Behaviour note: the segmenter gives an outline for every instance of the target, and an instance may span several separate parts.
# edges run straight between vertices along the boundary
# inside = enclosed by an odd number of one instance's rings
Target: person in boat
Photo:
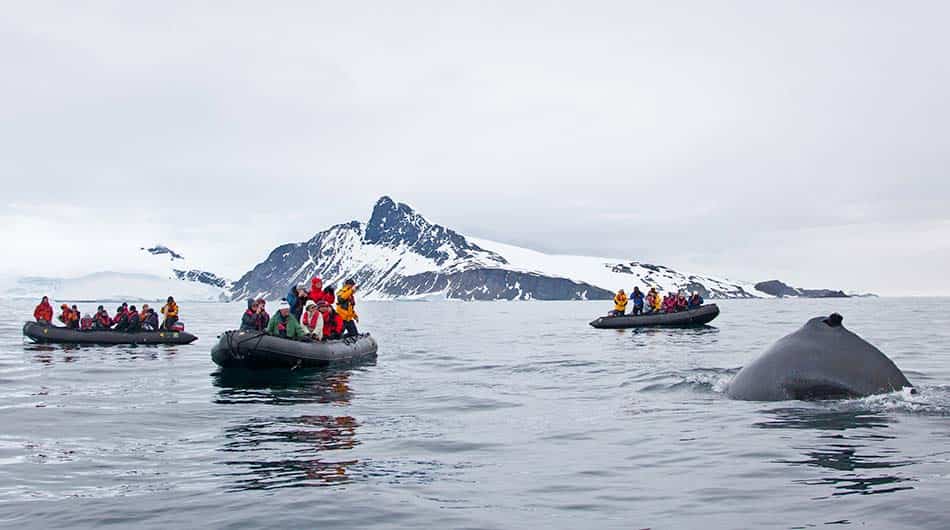
[[[160,325],[158,315],[148,304],[144,304],[142,311],[142,328],[147,331],[154,331],[159,329]]]
[[[311,337],[317,340],[321,340],[323,335],[324,319],[324,314],[320,313],[318,309],[318,303],[311,300],[308,300],[300,322],[306,333]],[[327,304],[321,300],[325,306]]]
[[[344,324],[342,318],[337,314],[332,305],[326,303],[322,304],[318,304],[318,311],[322,314],[324,319],[323,334],[322,340],[338,340],[341,336],[344,330]]]
[[[179,308],[173,297],[169,296],[167,299],[166,304],[161,308],[161,312],[164,316],[164,320],[162,324],[161,328],[165,330],[171,330],[178,321],[179,319]]]
[[[625,313],[626,307],[628,303],[628,298],[624,290],[620,289],[615,295],[613,300],[615,305],[613,311],[612,309],[609,313],[610,316],[623,316]]]
[[[266,309],[266,301],[262,298],[258,298],[257,302],[259,306],[259,317],[261,321],[261,331],[266,330],[270,320],[270,315]]]
[[[688,309],[696,309],[703,305],[704,301],[703,299],[697,291],[693,291],[693,292],[688,301]]]
[[[290,306],[292,315],[299,321],[304,307],[304,305],[308,298],[308,293],[305,285],[299,283],[298,285],[292,286],[285,299]]]
[[[631,296],[634,305],[633,308],[633,315],[639,315],[643,313],[644,303],[644,294],[640,291],[638,286],[635,286]]]
[[[50,324],[53,318],[54,311],[47,296],[43,296],[40,303],[35,307],[33,315],[37,323],[44,324]]]
[[[648,292],[645,298],[644,307],[644,314],[651,314],[656,312],[656,308],[658,296],[655,288],[651,287]]]
[[[664,297],[662,306],[663,312],[668,313],[672,313],[676,311],[676,297],[674,293],[668,292],[666,296]]]
[[[58,319],[68,328],[75,329],[79,329],[79,315],[75,312],[66,304],[61,304],[61,313]]]
[[[334,292],[331,288],[329,292],[324,288],[322,278],[319,276],[311,279],[311,285],[308,297],[313,302],[318,303],[323,300],[328,304],[333,304],[335,300]]]
[[[306,334],[299,322],[291,313],[291,307],[285,300],[279,304],[277,313],[270,320],[267,330],[268,335],[291,339],[297,339],[304,338]]]
[[[241,323],[240,330],[245,331],[263,331],[265,328],[261,324],[261,320],[260,305],[257,300],[251,298],[247,300],[247,306],[246,310],[243,314]]]
[[[112,329],[116,331],[125,331],[128,325],[128,311],[127,306],[124,302],[122,305],[118,306],[112,320]]]
[[[107,330],[111,328],[112,320],[104,306],[99,305],[93,320],[92,328],[95,330]]]
[[[688,301],[684,293],[681,291],[676,295],[675,305],[675,309],[677,312],[684,311],[688,310]]]
[[[141,316],[137,310],[136,305],[130,306],[127,318],[128,320],[128,324],[125,331],[131,333],[138,332],[142,330],[142,321]]]
[[[344,336],[354,336],[358,335],[358,330],[356,324],[359,318],[355,310],[356,301],[355,298],[357,287],[353,279],[348,279],[344,282],[344,286],[337,292],[337,313],[343,321],[344,329]]]

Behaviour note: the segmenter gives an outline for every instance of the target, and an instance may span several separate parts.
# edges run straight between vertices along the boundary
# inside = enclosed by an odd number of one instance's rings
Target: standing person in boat
[[[165,330],[171,330],[178,321],[179,319],[179,308],[173,297],[169,296],[167,299],[166,304],[161,308],[161,312],[164,316],[164,320],[162,324],[161,328]]]
[[[43,296],[40,303],[35,307],[33,315],[37,323],[50,325],[53,317],[54,311],[47,296]]]
[[[278,305],[278,311],[271,319],[266,332],[270,335],[291,339],[305,338],[306,334],[299,322],[290,312],[290,306],[285,300]]]
[[[322,278],[319,275],[311,280],[311,286],[308,297],[312,301],[316,303],[323,301],[329,304],[333,304],[335,300],[334,292],[331,288],[328,293],[324,288]]]
[[[139,314],[135,305],[129,306],[128,319],[128,323],[127,327],[125,331],[131,333],[138,332],[142,330],[142,320],[140,314]]]
[[[304,285],[303,284],[293,285],[285,298],[290,307],[291,313],[299,321],[306,301],[308,298],[308,294]]]
[[[688,301],[688,309],[696,309],[703,305],[704,301],[703,299],[697,291],[693,291],[693,292]]]
[[[318,304],[318,310],[323,316],[324,320],[323,335],[322,340],[336,340],[340,338],[344,329],[344,325],[343,321],[334,309],[332,305],[324,303],[325,304]]]
[[[158,315],[148,304],[144,304],[142,311],[142,326],[145,331],[154,331],[159,329],[160,325]]]
[[[615,295],[613,300],[615,305],[614,309],[610,312],[610,316],[624,316],[626,308],[628,302],[628,298],[624,290],[620,289]]]
[[[343,321],[344,327],[344,336],[354,336],[358,335],[358,330],[356,324],[359,318],[355,310],[356,303],[355,296],[357,289],[354,279],[347,279],[342,287],[337,294],[337,313]]]
[[[308,300],[304,311],[302,315],[301,324],[307,334],[317,340],[321,340],[323,335],[324,319],[324,315],[318,311],[318,303]],[[327,305],[321,299],[322,304]]]
[[[643,313],[644,301],[644,294],[640,291],[638,286],[635,286],[631,296],[634,305],[632,315],[639,315]]]
[[[112,320],[104,306],[99,305],[96,313],[93,320],[93,329],[98,330],[109,330],[112,324]]]

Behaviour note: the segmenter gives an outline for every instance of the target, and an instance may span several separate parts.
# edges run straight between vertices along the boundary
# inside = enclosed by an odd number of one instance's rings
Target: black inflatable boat
[[[598,329],[620,329],[640,327],[687,327],[707,324],[719,315],[719,307],[715,304],[707,304],[691,310],[672,313],[659,313],[643,315],[605,316],[596,319],[589,324]]]
[[[378,347],[374,338],[368,334],[328,341],[301,341],[277,337],[254,331],[228,331],[221,335],[219,341],[212,349],[211,355],[214,362],[224,368],[268,369],[273,368],[322,367],[334,364],[343,364],[375,359]]]
[[[194,335],[186,332],[170,331],[145,331],[128,333],[128,332],[105,330],[79,330],[27,321],[23,328],[23,335],[38,343],[92,344],[101,345],[152,344],[169,344],[178,345],[189,344],[198,338]]]

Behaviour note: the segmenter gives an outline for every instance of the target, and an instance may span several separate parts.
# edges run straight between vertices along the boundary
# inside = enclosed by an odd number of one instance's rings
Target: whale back
[[[798,399],[826,399],[860,397],[899,390],[912,385],[892,361],[877,348],[841,325],[840,315],[837,320],[821,317],[812,318],[800,329],[780,339],[760,357],[742,369],[728,386],[727,394],[734,399],[768,401]]]

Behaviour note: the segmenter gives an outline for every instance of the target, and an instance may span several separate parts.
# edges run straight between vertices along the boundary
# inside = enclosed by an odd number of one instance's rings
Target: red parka
[[[334,311],[328,311],[324,316],[323,338],[326,338],[332,335],[341,335],[344,329],[343,319]]]
[[[48,301],[43,301],[37,305],[34,311],[34,318],[38,321],[42,320],[44,321],[51,322],[53,317],[54,312],[52,307]]]
[[[333,294],[323,292],[323,287],[322,280],[318,278],[313,278],[311,281],[311,288],[308,296],[309,300],[316,302],[324,301],[331,305],[335,302]]]

